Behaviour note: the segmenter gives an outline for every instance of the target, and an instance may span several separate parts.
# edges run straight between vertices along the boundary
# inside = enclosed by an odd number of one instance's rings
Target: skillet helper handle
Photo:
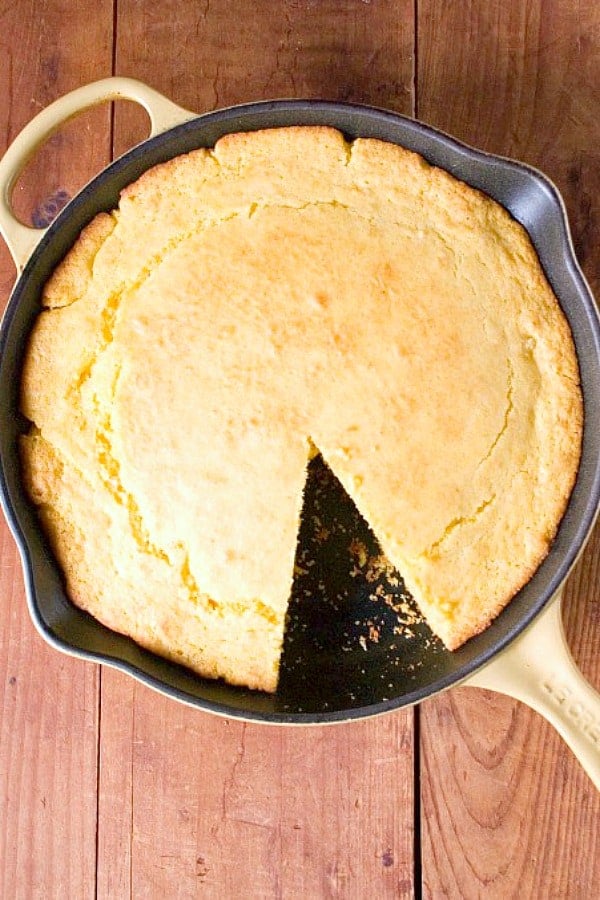
[[[23,224],[14,216],[11,203],[12,191],[20,173],[39,147],[63,124],[86,109],[102,102],[120,99],[134,101],[145,108],[150,118],[151,126],[150,137],[169,128],[195,117],[195,114],[175,104],[158,92],[141,82],[134,79],[123,77],[110,77],[78,88],[58,99],[43,110],[30,121],[11,144],[0,162],[0,230],[10,250],[18,271],[22,270],[27,260],[47,230],[29,227]]]
[[[494,660],[462,684],[498,691],[522,701],[544,716],[556,729],[574,753],[598,790],[600,790],[600,694],[587,682],[575,663],[566,644],[562,621],[559,594],[529,629]]]

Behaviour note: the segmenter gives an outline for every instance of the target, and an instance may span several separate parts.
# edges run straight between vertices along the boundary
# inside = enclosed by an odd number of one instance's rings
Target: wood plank
[[[463,689],[428,702],[421,711],[423,896],[505,897],[510,896],[578,897],[596,893],[600,879],[597,823],[600,817],[600,798],[568,750],[544,720],[524,707],[501,696]],[[600,104],[597,87],[600,70],[600,9],[597,4],[499,2],[444,5],[428,0],[419,0],[417,102],[420,118],[492,152],[515,156],[543,168],[564,192],[571,219],[577,252],[595,291],[600,289],[598,246],[600,228],[593,201],[600,188],[600,171],[597,164]],[[600,621],[598,614],[600,536],[598,529],[565,593],[566,630],[577,662],[596,687],[600,684]]]
[[[371,722],[328,728],[283,729],[212,718],[151,694],[145,687],[134,686],[134,728],[128,756],[132,767],[131,810],[125,793],[123,819],[132,813],[131,895],[137,897],[193,897],[202,890],[213,897],[364,897],[370,889],[379,897],[407,896],[412,885],[412,785],[406,771],[412,766],[412,738],[410,720],[401,714],[382,718],[375,728]],[[128,892],[110,894],[99,879],[99,896],[129,896]],[[124,686],[113,681],[110,689],[124,691]],[[102,745],[112,754],[104,732]],[[383,802],[392,795],[394,803]]]
[[[93,897],[95,892],[95,841],[96,837],[98,669],[52,651],[35,632],[27,613],[17,552],[4,521],[0,527],[0,893],[1,897]],[[46,104],[81,82],[103,75],[111,68],[112,10],[110,2],[76,4],[65,17],[64,3],[46,0],[35,4],[23,2],[4,4],[0,14],[0,132],[7,143]],[[49,215],[58,187],[71,192],[106,161],[109,147],[106,112],[100,116],[102,128],[91,144],[91,120],[78,134],[71,128],[68,137],[58,135],[40,156],[21,185],[17,195],[21,214],[28,220],[36,207]],[[0,253],[0,302],[3,308],[14,279],[14,270],[4,245]]]
[[[124,676],[107,667],[103,667],[101,683],[101,708],[99,752],[97,852],[98,856],[97,877],[97,898],[131,898],[131,861],[133,797],[133,770],[135,695],[136,685],[133,679]]]
[[[117,672],[103,675],[98,891],[101,897],[191,897],[201,893],[213,897],[411,897],[413,884],[413,720],[411,711],[367,722],[328,728],[272,728],[213,717],[156,696]],[[374,103],[410,112],[412,85],[412,2],[289,2],[276,6],[244,0],[235,6],[236,39],[232,39],[232,5],[221,1],[203,5],[119,0],[117,62],[118,72],[142,78],[185,107],[199,110],[272,96],[323,96]],[[115,151],[119,152],[143,132],[142,118],[125,106],[116,116]],[[131,846],[125,846],[131,826]]]
[[[0,554],[2,603],[0,651],[0,830],[0,894],[4,897],[93,897],[95,884],[97,705],[98,677],[95,669],[57,654],[31,633],[31,625],[23,613],[25,603],[13,546],[3,528]]]

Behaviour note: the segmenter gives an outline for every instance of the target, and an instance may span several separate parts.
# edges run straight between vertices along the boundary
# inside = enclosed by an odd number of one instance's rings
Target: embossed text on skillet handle
[[[557,595],[529,629],[495,659],[467,680],[464,684],[499,691],[524,702],[541,714],[554,726],[574,753],[596,787],[600,791],[600,695],[586,680],[575,664],[565,641],[560,606],[560,595]]]

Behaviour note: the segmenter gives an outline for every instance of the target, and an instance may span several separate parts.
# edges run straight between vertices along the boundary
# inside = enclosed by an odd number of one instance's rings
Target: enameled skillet
[[[254,103],[196,116],[139,82],[113,77],[73,91],[41,112],[16,139],[0,164],[0,227],[17,265],[18,277],[3,319],[0,335],[0,492],[5,515],[21,553],[29,611],[42,636],[59,650],[120,668],[150,686],[178,700],[222,715],[278,724],[333,723],[382,713],[423,700],[458,683],[494,688],[524,700],[547,717],[563,735],[600,789],[600,697],[585,681],[573,663],[563,638],[559,605],[561,589],[591,531],[600,503],[600,323],[592,296],[574,256],[564,206],[556,189],[541,173],[521,164],[477,151],[410,118],[362,106],[316,101],[279,101]],[[151,166],[197,147],[213,145],[222,134],[296,124],[329,124],[351,137],[370,136],[401,144],[496,199],[526,228],[570,323],[578,352],[585,406],[583,457],[575,489],[551,551],[534,576],[486,631],[452,654],[444,649],[423,624],[413,622],[402,591],[385,572],[368,565],[378,553],[368,530],[329,472],[316,461],[311,468],[298,557],[315,561],[296,581],[279,690],[274,697],[202,679],[139,648],[133,642],[106,629],[68,602],[58,569],[22,487],[17,447],[19,434],[27,425],[19,411],[20,370],[28,333],[39,309],[40,287],[94,214],[116,207],[120,190]],[[12,214],[11,190],[25,163],[43,141],[67,119],[97,102],[119,98],[135,100],[147,109],[152,123],[151,137],[108,166],[72,200],[44,231],[24,227]]]

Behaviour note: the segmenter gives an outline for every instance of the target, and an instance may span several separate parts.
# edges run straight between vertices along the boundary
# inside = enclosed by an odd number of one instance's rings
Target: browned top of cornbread
[[[390,560],[399,568],[430,626],[453,649],[486,626],[526,581],[547,553],[574,483],[580,453],[582,408],[577,362],[568,326],[524,230],[495,202],[400,147],[364,138],[348,144],[336,130],[314,126],[237,134],[152,169],[124,191],[117,212],[94,219],[48,283],[24,369],[22,405],[35,426],[22,443],[26,477],[64,569],[71,597],[106,624],[206,675],[269,690],[275,689],[310,442],[315,444],[369,522]]]

